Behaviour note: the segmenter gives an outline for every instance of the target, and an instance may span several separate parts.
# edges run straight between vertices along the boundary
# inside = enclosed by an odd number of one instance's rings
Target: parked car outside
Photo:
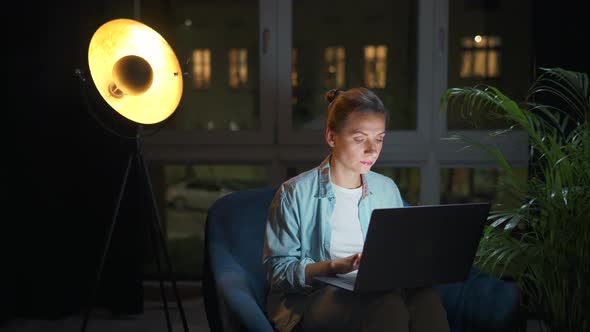
[[[221,182],[199,179],[193,179],[179,182],[168,186],[166,193],[166,202],[167,206],[177,209],[185,209],[206,210],[218,199],[232,192],[233,191]]]

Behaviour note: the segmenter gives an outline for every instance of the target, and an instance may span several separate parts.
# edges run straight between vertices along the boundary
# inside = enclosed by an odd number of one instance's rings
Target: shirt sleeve
[[[305,268],[307,264],[315,262],[310,257],[302,257],[301,242],[299,237],[301,221],[298,214],[297,202],[293,197],[293,193],[285,189],[285,185],[281,185],[274,197],[268,212],[267,223],[265,233],[265,238],[263,260],[271,290],[279,290],[295,292],[304,292],[312,286],[306,285],[305,276]]]
[[[402,197],[398,187],[395,182],[391,179],[389,179],[389,181],[391,188],[391,192],[393,196],[392,203],[394,208],[395,207],[403,207],[405,206],[404,201]]]

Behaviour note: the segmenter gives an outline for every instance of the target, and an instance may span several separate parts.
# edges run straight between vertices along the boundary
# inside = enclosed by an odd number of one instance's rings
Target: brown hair
[[[349,114],[356,111],[361,112],[368,112],[382,114],[387,118],[388,113],[379,97],[369,89],[361,87],[356,87],[345,91],[338,89],[332,89],[325,94],[325,100],[329,102],[326,123],[326,127],[331,129],[332,131],[337,132],[344,127]]]

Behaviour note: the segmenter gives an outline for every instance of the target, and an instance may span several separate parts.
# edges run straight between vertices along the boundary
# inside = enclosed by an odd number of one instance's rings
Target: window
[[[486,138],[487,129],[504,128],[504,124],[476,111],[478,127],[454,112],[441,113],[438,108],[440,95],[447,88],[490,82],[516,100],[522,100],[533,76],[528,65],[531,46],[531,0],[514,1],[498,0],[492,11],[484,6],[466,8],[465,1],[407,0],[370,0],[360,3],[350,0],[298,1],[245,0],[224,2],[206,1],[174,3],[172,10],[176,27],[168,29],[175,35],[171,39],[180,62],[186,64],[196,50],[202,50],[199,73],[208,88],[197,90],[192,78],[186,80],[182,99],[171,123],[155,135],[145,138],[147,159],[161,166],[154,170],[157,196],[166,204],[165,223],[178,272],[188,271],[197,280],[202,250],[196,236],[202,235],[203,210],[215,199],[226,193],[230,177],[252,174],[253,169],[261,170],[243,188],[280,184],[290,176],[318,165],[328,153],[323,137],[327,104],[324,98],[328,88],[366,86],[374,89],[390,112],[385,144],[378,163],[373,170],[390,177],[397,183],[404,199],[413,205],[495,197],[493,181],[495,163],[477,149],[468,149],[442,138],[457,131],[475,139]],[[514,166],[526,168],[528,160],[526,135],[495,137],[494,142]],[[171,189],[181,178],[191,180],[197,197],[189,205],[172,198]],[[475,38],[479,33],[481,46],[476,46]],[[189,27],[184,22],[189,18],[193,23]]]
[[[403,199],[410,205],[420,205],[420,169],[416,167],[414,168],[391,167],[375,166],[372,170],[383,175],[390,177],[397,185]]]
[[[494,86],[516,101],[524,101],[532,82],[534,70],[532,35],[532,0],[513,1],[503,0],[483,1],[448,1],[448,54],[446,59],[448,87],[461,87],[485,84]],[[494,116],[489,108],[475,105],[463,112],[447,112],[446,130],[484,130],[505,128],[510,125],[503,119]]]
[[[502,191],[500,186],[502,174],[499,168],[441,168],[441,203],[445,204],[477,202],[491,202],[494,206],[491,208],[496,209],[498,204],[502,205],[504,209],[517,207],[513,205],[520,202],[515,202]],[[514,168],[515,175],[523,180],[527,178],[528,172],[526,168]]]
[[[200,163],[198,164],[164,164],[159,168],[163,177],[164,199],[164,214],[166,222],[166,239],[171,261],[180,279],[202,279],[202,266],[205,222],[208,208],[218,199],[234,191],[265,186],[269,182],[267,167],[258,165]],[[146,271],[148,275],[153,275],[157,270],[156,262],[149,262]]]
[[[210,87],[211,79],[211,49],[195,49],[192,53],[192,75],[193,87],[196,89],[205,89]]]
[[[296,48],[293,48],[291,52],[292,63],[291,78],[291,84],[294,89],[298,88],[299,83],[298,76],[298,53]]]
[[[258,45],[260,40],[259,27],[267,22],[268,12],[263,12],[263,20],[259,0],[245,0],[219,3],[208,1],[189,2],[181,1],[170,5],[169,19],[166,19],[166,37],[173,47],[182,69],[188,73],[184,81],[182,98],[170,121],[157,135],[158,145],[164,143],[187,145],[197,142],[208,144],[228,144],[228,139],[210,138],[211,135],[230,135],[234,142],[260,142],[270,135],[271,129],[267,127],[270,105],[263,100],[269,100],[265,94],[269,93],[268,84],[260,79],[272,66],[271,54],[260,54]]]
[[[297,65],[297,87],[291,81],[291,95],[278,103],[291,105],[291,113],[279,119],[279,138],[290,143],[309,144],[317,142],[323,129],[326,109],[325,94],[329,89],[343,87],[364,86],[377,89],[387,109],[393,110],[387,126],[392,130],[417,130],[418,35],[419,1],[403,0],[396,1],[378,0],[369,0],[361,5],[351,0],[298,0],[294,1],[279,2],[281,22],[286,22],[284,27],[278,24],[287,37],[278,39],[298,51],[295,59],[288,59],[289,52],[279,53],[277,69],[290,68],[295,60]],[[282,86],[285,79],[279,72],[278,88],[288,94],[287,87]],[[290,19],[283,20],[286,14]]]
[[[232,88],[239,88],[246,87],[248,82],[248,70],[247,53],[247,49],[243,48],[232,48],[229,52],[229,86]]]
[[[346,58],[345,49],[342,47],[329,47],[324,50],[324,55],[325,67],[324,71],[325,77],[324,86],[329,89],[336,88],[341,88],[345,86],[345,66]]]
[[[365,61],[364,78],[365,83],[368,88],[385,88],[386,84],[387,56],[387,46],[381,45],[371,45],[364,48],[364,57]]]
[[[461,40],[462,49],[461,54],[462,63],[459,76],[462,78],[498,78],[501,74],[500,62],[501,48],[501,37],[497,36],[487,36],[477,35],[472,37],[463,37]]]

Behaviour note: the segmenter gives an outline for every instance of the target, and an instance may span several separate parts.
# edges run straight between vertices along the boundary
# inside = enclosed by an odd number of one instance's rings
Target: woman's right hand
[[[330,267],[334,274],[345,274],[357,270],[359,266],[362,253],[357,253],[347,257],[336,259],[330,261]]]
[[[313,278],[320,276],[325,276],[339,274],[345,274],[353,271],[358,269],[360,262],[361,257],[361,253],[359,253],[346,257],[332,260],[313,263],[306,265],[305,269],[305,273],[306,283],[309,284],[312,282]]]

